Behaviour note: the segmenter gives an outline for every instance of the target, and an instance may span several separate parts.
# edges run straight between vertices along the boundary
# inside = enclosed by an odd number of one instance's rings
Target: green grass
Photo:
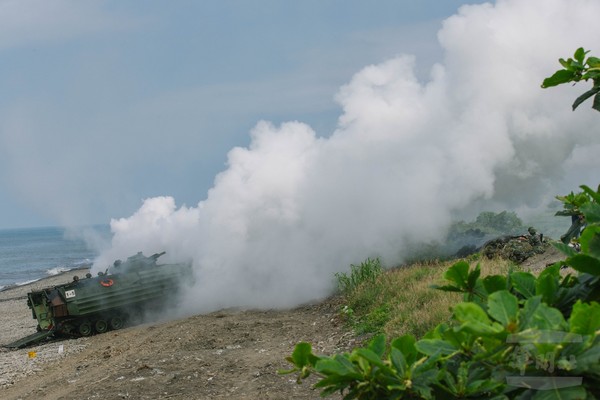
[[[457,260],[438,262],[418,263],[385,271],[381,267],[380,261],[368,259],[359,266],[352,266],[350,274],[336,274],[339,290],[345,302],[340,313],[357,334],[384,333],[389,337],[396,337],[406,334],[412,334],[419,338],[439,323],[449,320],[451,313],[451,307],[461,301],[461,294],[445,292],[429,288],[434,284],[444,284],[443,274]],[[490,274],[503,274],[511,267],[509,262],[498,260],[490,260],[471,257],[467,261],[473,264],[480,263],[483,276]]]
[[[335,276],[338,282],[338,289],[343,294],[349,293],[355,290],[360,286],[365,284],[374,283],[383,272],[379,258],[373,259],[369,258],[359,265],[351,265],[351,270],[349,274],[343,273],[336,273]]]

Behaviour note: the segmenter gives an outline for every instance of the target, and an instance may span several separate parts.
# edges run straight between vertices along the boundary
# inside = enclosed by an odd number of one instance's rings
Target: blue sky
[[[227,153],[233,146],[248,146],[250,130],[262,119],[278,123],[297,120],[310,125],[319,136],[330,136],[342,111],[333,96],[362,68],[405,53],[417,56],[417,76],[427,79],[431,65],[443,57],[436,36],[442,20],[455,13],[461,4],[482,2],[444,1],[322,1],[92,1],[0,0],[0,228],[101,223],[132,214],[146,197],[172,195],[178,203],[193,206],[205,198],[217,173],[225,169]]]
[[[385,265],[401,265],[421,245],[443,241],[452,221],[474,219],[480,211],[513,210],[521,216],[554,217],[556,195],[598,184],[600,141],[598,114],[587,105],[571,112],[571,102],[589,87],[589,82],[543,90],[540,82],[559,68],[558,57],[569,57],[580,45],[598,55],[600,0],[506,0],[468,5],[458,1],[173,1],[151,2],[47,0],[0,0],[0,228],[48,225],[76,226],[110,222],[112,237],[93,264],[97,270],[137,252],[167,252],[164,262],[192,259],[198,284],[186,304],[200,304],[204,311],[231,306],[286,307],[331,294],[331,276],[369,257],[380,257]]]

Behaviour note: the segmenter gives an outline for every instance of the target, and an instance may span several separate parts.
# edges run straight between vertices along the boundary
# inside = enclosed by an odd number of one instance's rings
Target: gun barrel
[[[162,251],[164,252],[158,253],[153,254],[150,258],[153,258],[155,260],[159,258],[161,256],[167,253],[165,252],[167,251]]]

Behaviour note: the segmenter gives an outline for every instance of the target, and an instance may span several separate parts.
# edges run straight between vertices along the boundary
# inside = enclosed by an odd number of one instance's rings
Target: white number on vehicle
[[[67,290],[69,291],[65,291],[65,296],[67,299],[76,297],[75,290]]]

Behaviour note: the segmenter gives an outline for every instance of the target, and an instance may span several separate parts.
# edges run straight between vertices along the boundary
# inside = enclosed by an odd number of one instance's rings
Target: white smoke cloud
[[[403,260],[411,245],[442,238],[454,212],[482,204],[509,207],[536,207],[597,177],[599,163],[594,154],[581,149],[600,144],[597,113],[584,108],[572,114],[569,104],[585,87],[540,90],[541,81],[559,67],[556,59],[571,54],[579,45],[592,49],[600,33],[596,19],[600,12],[600,2],[584,0],[510,0],[461,8],[457,14],[446,20],[438,35],[445,52],[444,62],[433,67],[427,83],[416,78],[414,57],[404,55],[362,69],[336,95],[343,110],[335,133],[320,139],[310,127],[297,121],[276,126],[260,121],[252,131],[250,147],[230,150],[227,169],[218,175],[206,199],[194,207],[177,207],[172,197],[149,198],[132,217],[112,221],[113,245],[94,264],[101,270],[113,260],[143,251],[147,254],[166,250],[165,262],[192,258],[197,281],[186,304],[196,304],[194,311],[208,311],[223,307],[285,307],[326,296],[332,289],[334,273],[371,256],[380,256],[388,266]],[[582,180],[573,183],[571,168],[587,167],[576,175]]]

